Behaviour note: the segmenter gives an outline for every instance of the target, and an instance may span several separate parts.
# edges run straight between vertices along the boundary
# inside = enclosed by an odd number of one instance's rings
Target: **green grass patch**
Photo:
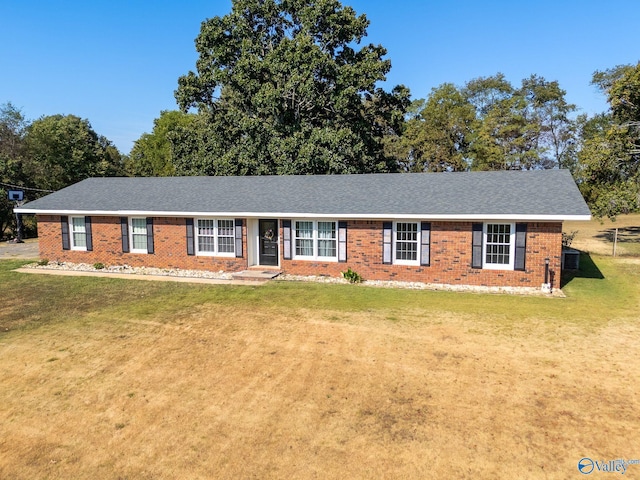
[[[203,306],[237,307],[265,313],[269,316],[311,310],[323,310],[331,321],[348,321],[348,312],[371,312],[391,323],[428,321],[433,315],[464,315],[476,321],[481,329],[485,323],[491,327],[510,328],[514,325],[542,321],[592,327],[605,324],[615,319],[636,318],[640,302],[640,265],[621,259],[585,256],[582,260],[582,272],[565,279],[564,290],[568,298],[557,298],[378,288],[360,286],[295,282],[272,282],[263,286],[210,285],[87,277],[76,277],[23,274],[12,271],[28,262],[22,261],[0,261],[0,287],[3,294],[4,307],[0,312],[0,333],[14,330],[39,328],[64,322],[90,322],[99,317],[114,322],[134,319],[171,322],[184,318]]]

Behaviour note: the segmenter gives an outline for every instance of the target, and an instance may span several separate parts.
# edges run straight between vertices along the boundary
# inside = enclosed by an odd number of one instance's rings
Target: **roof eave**
[[[503,214],[481,213],[470,214],[388,213],[363,214],[353,213],[325,213],[303,212],[223,212],[171,211],[125,210],[112,211],[108,210],[54,210],[32,209],[28,208],[15,208],[14,212],[24,214],[59,215],[130,216],[177,217],[229,217],[252,218],[329,218],[373,220],[384,220],[397,218],[422,220],[481,221],[499,220],[504,221],[587,221],[591,220],[591,215],[581,214]]]

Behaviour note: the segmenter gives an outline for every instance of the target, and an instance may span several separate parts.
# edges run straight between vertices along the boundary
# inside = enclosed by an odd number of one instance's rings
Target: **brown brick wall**
[[[122,253],[120,218],[91,216],[93,244],[93,251],[62,250],[60,216],[50,216],[38,215],[40,257],[53,261],[93,264],[99,262],[109,265],[121,265],[190,269],[236,272],[247,268],[247,243],[246,222],[243,222],[243,258],[200,256],[187,256],[186,227],[184,218],[168,217],[154,217],[154,254]]]
[[[280,267],[287,273],[301,275],[317,275],[340,276],[342,271],[350,267],[366,279],[381,280],[417,281],[431,283],[488,286],[514,286],[539,287],[544,281],[545,257],[550,259],[550,269],[556,272],[556,287],[560,277],[562,223],[558,222],[528,222],[526,254],[526,271],[510,271],[475,269],[471,268],[471,222],[431,222],[431,266],[383,265],[382,260],[382,221],[348,221],[347,236],[347,253],[348,259],[346,263],[297,260],[284,260],[281,242],[280,255]],[[98,261],[108,265],[154,266],[164,268],[171,268],[237,271],[247,268],[247,221],[243,221],[243,258],[188,256],[186,252],[186,230],[184,218],[154,218],[155,254],[122,253],[120,234],[120,222],[118,217],[92,217],[93,252],[62,250],[60,216],[38,215],[38,224],[40,239],[40,256],[50,260],[92,264]],[[280,231],[280,242],[284,238]]]
[[[317,275],[340,276],[340,272],[350,267],[366,279],[373,280],[391,280],[462,285],[539,287],[544,281],[545,258],[549,258],[550,269],[556,272],[556,287],[559,280],[562,242],[562,226],[561,222],[549,223],[529,223],[527,227],[526,271],[488,270],[471,268],[471,222],[431,222],[431,264],[427,266],[388,265],[382,263],[382,221],[349,221],[347,228],[347,262],[343,263],[280,259],[281,265],[284,271],[295,275]]]

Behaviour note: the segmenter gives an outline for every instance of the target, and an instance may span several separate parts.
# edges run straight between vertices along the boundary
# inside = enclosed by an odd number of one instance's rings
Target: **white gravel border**
[[[148,267],[133,267],[128,265],[112,266],[106,266],[101,269],[96,269],[93,265],[81,263],[61,262],[52,261],[43,266],[37,263],[27,264],[23,268],[50,270],[123,274],[150,276],[160,276],[201,279],[233,280],[232,274],[224,271],[186,270],[174,268],[167,269]],[[560,289],[554,289],[553,293],[544,292],[542,288],[528,287],[496,287],[461,285],[439,284],[416,282],[366,280],[357,285],[382,288],[397,288],[419,290],[448,291],[478,293],[504,294],[551,297],[566,297]],[[283,273],[272,280],[279,281],[293,281],[312,282],[332,284],[350,284],[346,279],[326,276],[308,276],[294,275]]]
[[[175,268],[167,269],[148,267],[133,267],[128,265],[112,266],[106,266],[101,269],[96,269],[93,265],[82,263],[60,262],[51,261],[46,264],[33,263],[24,266],[23,268],[28,268],[48,270],[57,270],[87,272],[112,273],[152,276],[164,276],[188,278],[200,278],[226,280],[232,280],[231,274],[226,272],[221,271],[217,272],[201,270],[184,270]]]
[[[497,287],[447,284],[440,284],[417,282],[389,281],[373,280],[365,280],[358,285],[382,288],[396,288],[420,290],[447,291],[478,293],[507,294],[516,295],[542,296],[547,297],[553,296],[565,298],[564,294],[560,289],[556,289],[551,293],[543,291],[542,288],[528,287]],[[288,281],[302,281],[324,283],[346,284],[350,283],[346,279],[326,276],[306,276],[282,274],[273,280]]]

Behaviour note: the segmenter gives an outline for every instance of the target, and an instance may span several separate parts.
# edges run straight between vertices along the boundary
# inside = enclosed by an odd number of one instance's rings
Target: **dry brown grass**
[[[562,230],[566,233],[577,231],[572,247],[583,251],[600,255],[612,255],[615,228],[618,228],[618,241],[616,254],[620,256],[640,256],[640,214],[619,215],[614,222],[606,218],[600,220],[594,219],[589,222],[565,222]]]
[[[527,321],[500,328],[500,319],[469,314],[432,313],[420,308],[347,312],[325,309],[261,309],[207,304],[167,318],[152,314],[137,318],[100,312],[60,325],[45,325],[33,331],[13,331],[0,338],[0,478],[22,479],[117,478],[139,479],[270,478],[578,478],[577,461],[586,455],[598,459],[640,457],[639,325],[634,322],[611,319],[596,328],[562,323],[533,315]],[[626,478],[640,475],[640,466],[630,466]]]

